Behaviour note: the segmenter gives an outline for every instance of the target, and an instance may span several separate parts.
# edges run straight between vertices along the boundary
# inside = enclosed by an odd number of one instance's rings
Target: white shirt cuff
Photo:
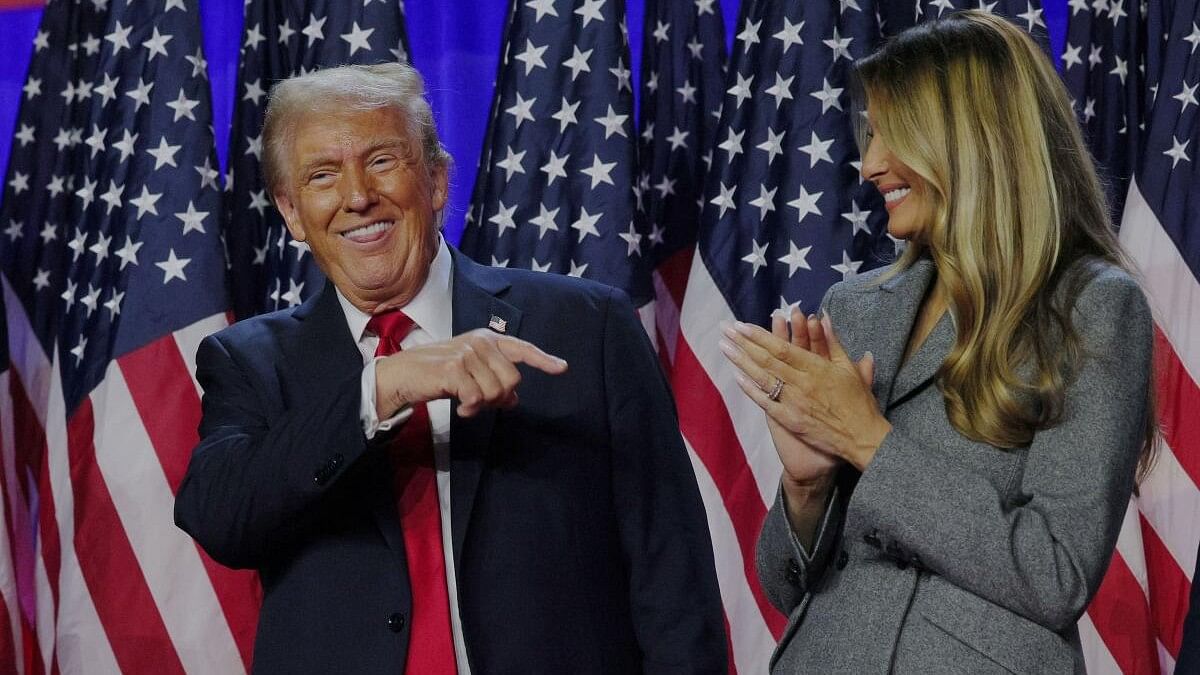
[[[378,355],[364,367],[361,378],[361,393],[360,418],[365,436],[368,440],[373,438],[378,432],[386,432],[406,421],[412,415],[412,407],[407,405],[388,419],[380,421],[376,409],[376,363],[384,357]]]

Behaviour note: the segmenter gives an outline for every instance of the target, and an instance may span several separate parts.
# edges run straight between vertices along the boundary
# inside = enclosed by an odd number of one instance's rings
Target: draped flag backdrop
[[[1145,282],[1158,321],[1159,395],[1167,447],[1130,509],[1110,571],[1080,627],[1091,672],[1168,673],[1174,665],[1200,537],[1200,243],[1193,204],[1200,33],[1197,0],[1056,0],[631,0],[491,0],[487,2],[274,0],[54,0],[46,7],[0,12],[8,53],[0,63],[0,160],[7,160],[0,206],[0,301],[0,489],[0,672],[242,672],[250,662],[259,592],[252,574],[219,568],[171,525],[171,501],[194,441],[199,410],[192,360],[198,339],[238,317],[300,302],[322,283],[304,247],[286,238],[258,179],[261,111],[272,79],[334,63],[370,62],[407,55],[426,77],[439,128],[456,161],[446,235],[479,260],[598,279],[623,287],[637,300],[675,387],[681,424],[708,511],[735,672],[762,673],[785,620],[766,603],[753,574],[753,543],[780,472],[759,411],[740,395],[714,349],[717,322],[734,318],[762,323],[778,308],[813,310],[829,284],[887,261],[897,245],[885,236],[880,199],[858,179],[845,89],[846,68],[890,33],[968,5],[998,12],[1049,41],[1111,187],[1120,234]]]

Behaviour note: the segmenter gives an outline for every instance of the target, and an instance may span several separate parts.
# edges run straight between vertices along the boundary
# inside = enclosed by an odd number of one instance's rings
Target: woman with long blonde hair
[[[1151,312],[1111,230],[1108,206],[1065,90],[1047,57],[1024,32],[997,16],[970,10],[912,28],[855,65],[862,112],[862,173],[885,197],[890,235],[909,241],[906,251],[892,266],[836,284],[825,296],[821,317],[775,317],[771,331],[742,323],[727,327],[722,345],[746,394],[763,408],[783,469],[779,495],[764,525],[758,545],[757,570],[770,599],[791,618],[771,664],[774,673],[961,672],[1084,672],[1076,625],[1107,569],[1138,470],[1149,467],[1155,435]]]

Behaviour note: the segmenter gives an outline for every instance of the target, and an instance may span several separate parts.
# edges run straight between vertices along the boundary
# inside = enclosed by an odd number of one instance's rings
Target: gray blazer
[[[1147,380],[1151,371],[1153,325],[1148,305],[1136,282],[1122,270],[1099,262],[1098,275],[1081,291],[1072,316],[1086,354],[1080,373],[1069,387],[1064,422],[1037,435],[1029,447],[1005,451],[961,436],[949,423],[935,376],[955,337],[954,321],[945,316],[916,354],[900,369],[906,340],[934,270],[927,258],[880,286],[877,271],[835,285],[824,301],[841,341],[855,360],[870,350],[877,360],[873,391],[893,428],[862,475],[843,468],[811,551],[804,550],[790,530],[780,495],[767,516],[757,547],[757,572],[770,600],[790,618],[770,665],[774,673],[1083,673],[1083,662],[1076,625],[1106,572],[1132,488],[1139,451]]]

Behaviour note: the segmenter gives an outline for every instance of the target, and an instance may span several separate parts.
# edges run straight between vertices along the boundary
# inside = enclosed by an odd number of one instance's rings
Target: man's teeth
[[[909,194],[912,188],[902,188],[887,192],[884,196],[886,202],[895,202],[903,198]]]
[[[383,232],[393,225],[394,221],[389,220],[387,221],[382,221],[344,232],[342,236],[350,238],[370,236]]]

